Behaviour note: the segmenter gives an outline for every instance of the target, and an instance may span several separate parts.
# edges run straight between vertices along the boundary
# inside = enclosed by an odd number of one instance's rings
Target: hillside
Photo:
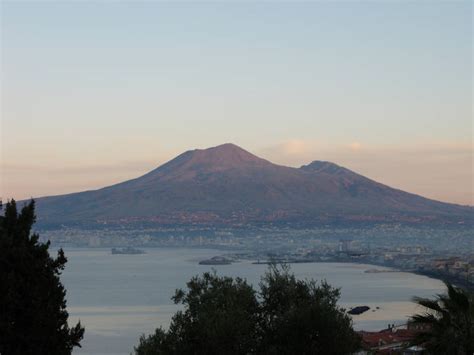
[[[97,190],[37,199],[39,222],[48,224],[129,223],[139,223],[144,222],[162,224],[221,223],[228,224],[274,222],[295,223],[319,223],[335,221],[370,221],[471,223],[473,219],[473,208],[436,201],[388,187],[330,162],[315,161],[300,168],[281,166],[260,158],[231,143],[207,149],[188,151],[141,177]]]

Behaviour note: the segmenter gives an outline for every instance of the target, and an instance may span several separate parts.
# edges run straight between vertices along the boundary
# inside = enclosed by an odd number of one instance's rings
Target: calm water
[[[87,327],[82,349],[75,350],[76,354],[130,354],[141,333],[151,333],[159,325],[166,327],[177,308],[170,299],[176,288],[183,288],[187,280],[194,275],[210,270],[211,266],[198,265],[198,261],[217,255],[222,255],[220,251],[204,249],[159,249],[146,249],[147,255],[110,255],[110,249],[90,249],[70,248],[65,251],[69,261],[62,278],[67,290],[68,308],[72,322],[78,319]],[[293,264],[292,269],[298,277],[305,278],[325,279],[334,286],[342,288],[341,306],[367,305],[374,309],[378,306],[379,310],[354,317],[356,329],[374,330],[383,328],[389,323],[401,324],[406,321],[406,317],[417,310],[410,301],[412,296],[431,296],[444,288],[440,281],[413,274],[400,272],[380,273],[363,273],[374,266],[355,264],[323,263]],[[244,262],[231,265],[214,266],[218,274],[243,277],[256,286],[267,266]]]

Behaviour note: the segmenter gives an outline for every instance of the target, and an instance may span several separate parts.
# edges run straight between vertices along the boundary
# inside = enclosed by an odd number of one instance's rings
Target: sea
[[[86,329],[82,347],[74,350],[73,354],[130,354],[138,343],[140,335],[153,333],[157,327],[168,328],[172,316],[179,308],[170,300],[176,289],[186,287],[186,283],[191,277],[214,269],[218,275],[237,276],[244,278],[257,288],[261,277],[269,266],[246,261],[216,266],[199,265],[199,261],[224,254],[222,250],[187,248],[145,248],[146,254],[136,255],[112,255],[109,248],[72,248],[64,248],[68,262],[61,278],[67,290],[67,306],[71,325],[80,320]],[[297,278],[325,280],[333,286],[341,288],[340,305],[346,308],[365,305],[371,309],[361,315],[353,316],[354,326],[357,330],[380,330],[391,324],[400,325],[406,323],[409,316],[420,310],[411,300],[413,296],[430,297],[445,290],[441,281],[424,276],[405,272],[395,272],[391,269],[378,266],[348,263],[302,263],[290,265]],[[365,270],[375,269],[391,272],[366,273]]]

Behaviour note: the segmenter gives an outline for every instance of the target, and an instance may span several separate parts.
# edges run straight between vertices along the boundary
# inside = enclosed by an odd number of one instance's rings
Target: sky
[[[1,44],[0,197],[19,199],[94,189],[139,176],[189,149],[209,147],[231,142],[275,163],[297,167],[315,160],[330,160],[388,185],[435,199],[462,204],[474,204],[472,81],[472,5],[471,1],[282,1],[197,2],[119,1],[3,1],[1,5]]]

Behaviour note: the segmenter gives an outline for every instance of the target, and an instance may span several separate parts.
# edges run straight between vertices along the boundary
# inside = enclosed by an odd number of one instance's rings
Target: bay
[[[220,275],[239,276],[246,279],[257,288],[261,276],[267,269],[267,265],[256,265],[249,261],[240,262],[229,265],[209,266],[197,264],[201,260],[224,253],[218,250],[186,248],[145,248],[146,254],[138,255],[112,255],[109,248],[68,248],[65,250],[68,262],[61,278],[67,290],[67,301],[71,324],[79,320],[87,328],[81,348],[73,350],[75,354],[130,354],[137,343],[140,335],[152,333],[156,327],[162,326],[166,328],[169,324],[171,317],[178,308],[170,299],[176,289],[185,287],[186,283],[191,277],[213,269]],[[443,284],[438,280],[406,272],[365,273],[372,265],[344,263],[307,263],[291,265],[292,271],[300,278],[326,279],[331,285],[341,288],[340,304],[346,308],[361,305],[368,305],[372,309],[361,315],[353,317],[355,329],[378,330],[390,324],[403,324],[417,309],[410,299],[414,296],[429,297],[444,290]]]

